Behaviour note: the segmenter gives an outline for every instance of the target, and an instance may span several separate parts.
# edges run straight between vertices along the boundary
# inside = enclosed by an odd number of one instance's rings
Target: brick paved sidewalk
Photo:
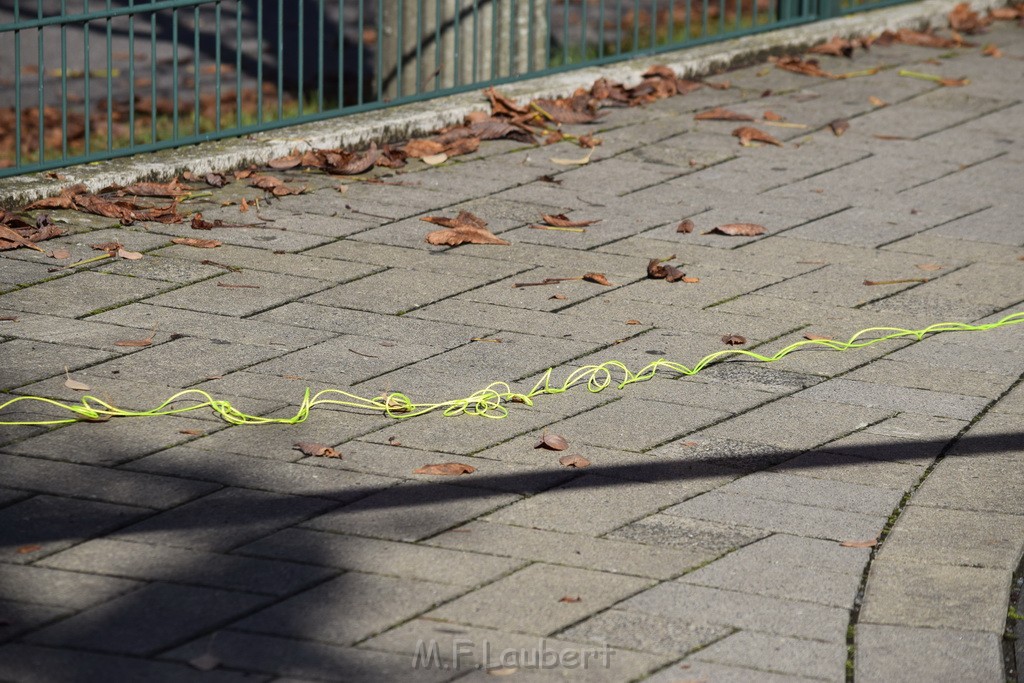
[[[800,351],[773,365],[730,362],[688,378],[668,377],[593,394],[582,387],[511,407],[507,420],[430,415],[402,421],[337,407],[318,408],[298,426],[228,426],[211,413],[0,430],[0,679],[14,681],[465,681],[493,679],[620,681],[1002,681],[1007,600],[1024,545],[1023,326],[882,344],[851,352]],[[114,239],[146,256],[54,274],[52,260],[25,249],[5,252],[0,270],[0,390],[76,401],[63,369],[98,396],[133,408],[152,407],[180,388],[201,388],[255,415],[291,416],[306,386],[437,400],[464,395],[500,379],[526,389],[551,365],[560,379],[579,366],[617,358],[635,369],[661,356],[690,365],[736,333],[752,348],[773,350],[812,334],[844,339],[870,325],[918,328],[942,321],[992,321],[1021,308],[1023,297],[1024,30],[1004,22],[971,47],[948,51],[895,45],[821,63],[835,73],[886,65],[876,76],[846,80],[817,79],[758,65],[708,79],[731,85],[611,113],[591,130],[603,140],[586,166],[562,166],[550,159],[580,156],[578,148],[491,141],[475,155],[371,184],[312,174],[280,174],[311,192],[260,205],[266,229],[221,228],[204,235],[226,243],[211,251],[169,244],[173,236],[196,236],[187,226],[142,224],[124,228],[97,216],[55,211],[70,235],[45,243],[86,259],[90,244]],[[511,246],[430,247],[421,215],[453,215],[461,209],[484,217]],[[694,121],[693,114],[718,105],[760,118],[767,109],[807,128],[755,125],[784,140],[784,147],[740,147],[731,122]],[[231,223],[254,218],[220,202],[263,195],[236,182],[186,206]],[[533,448],[543,433],[562,435],[593,464],[581,470],[560,466],[557,452]],[[698,284],[646,279],[647,260],[675,253]],[[581,233],[529,229],[542,213],[602,220]],[[461,478],[414,475],[421,465],[452,460],[477,467]],[[521,289],[511,284],[605,272],[612,287],[581,281]],[[762,223],[760,238],[700,234],[718,224]],[[971,80],[960,88],[899,76],[897,67]],[[302,440],[334,445],[344,458],[307,457],[291,447]],[[827,124],[840,117],[851,125],[840,137]],[[114,345],[154,335],[149,348]],[[1003,57],[982,56],[981,43],[998,45]],[[685,217],[697,226],[690,234],[675,231]],[[881,537],[880,547],[844,547]]]

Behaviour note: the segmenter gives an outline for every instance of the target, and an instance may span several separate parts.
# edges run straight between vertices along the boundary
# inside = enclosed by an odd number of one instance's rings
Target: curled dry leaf
[[[627,320],[625,324],[630,325],[639,325],[642,323],[638,320],[634,319],[629,319],[631,320]]]
[[[448,476],[458,476],[464,474],[470,474],[476,471],[475,467],[466,464],[454,462],[449,463],[427,464],[413,471],[413,474]]]
[[[679,223],[676,227],[676,232],[679,233],[690,234],[694,229],[695,225],[691,219],[685,219]]]
[[[766,233],[766,227],[757,224],[743,223],[736,224],[724,224],[702,234],[718,234],[730,236],[740,236],[747,237],[756,236]]]
[[[114,241],[92,244],[89,247],[94,250],[107,252],[107,253],[112,255],[116,254],[119,250],[123,249],[123,245],[121,243]]]
[[[309,442],[298,442],[293,445],[293,450],[298,450],[307,456],[333,458],[342,459],[342,454],[333,448],[321,443]]]
[[[582,601],[582,598],[579,596],[565,596],[561,598],[560,597],[559,602],[564,603],[577,603]]]
[[[114,342],[114,346],[125,347],[134,347],[141,348],[151,346],[155,337],[156,330],[147,338],[139,339],[133,339],[121,340]]]
[[[426,155],[420,158],[422,161],[427,164],[432,166],[436,166],[441,164],[448,160],[448,155],[443,152],[437,154],[431,155]]]
[[[719,107],[718,107],[694,115],[694,120],[714,120],[737,121],[753,121],[754,117],[749,115],[743,114]]]
[[[784,117],[770,110],[766,110],[763,114],[763,118],[765,121],[776,122],[784,121]]]
[[[875,96],[870,96],[868,99],[869,104],[873,106],[878,108],[887,106],[888,104],[887,102]]]
[[[878,543],[877,539],[867,539],[863,540],[851,540],[843,541],[838,544],[842,547],[855,548],[866,548],[875,547]]]
[[[593,463],[587,459],[579,455],[567,455],[559,458],[558,462],[563,466],[575,468],[584,468],[589,466]]]
[[[841,118],[832,121],[828,124],[836,137],[842,136],[850,127],[848,120]]]
[[[1003,55],[1002,51],[994,44],[988,44],[983,47],[982,54],[985,56],[996,58],[1001,58]]]
[[[572,220],[563,214],[558,214],[552,215],[542,214],[542,218],[545,224],[555,227],[586,227],[594,224],[600,222],[600,219],[592,220]]]
[[[558,293],[560,294],[555,294],[549,297],[549,299],[558,300],[566,300],[568,296]]]
[[[765,143],[781,147],[784,144],[771,135],[754,127],[746,126],[734,129],[732,135],[738,137],[741,145],[746,146],[750,146],[753,141]]]
[[[672,265],[665,265],[665,277],[666,281],[671,283],[681,281],[685,277],[685,273],[677,267]]]
[[[681,278],[681,282],[690,284],[699,283],[700,279],[697,277],[687,276]]]
[[[67,367],[65,367],[66,380],[64,383],[64,387],[77,391],[88,391],[92,388],[84,383],[70,378],[69,372]]]
[[[838,79],[844,77],[823,70],[820,66],[818,60],[814,59],[804,60],[795,56],[784,56],[774,60],[777,68],[788,71],[809,76],[833,79]]]
[[[217,240],[196,238],[174,238],[170,241],[176,244],[198,248],[203,248],[208,249],[222,246],[222,242]]]
[[[936,271],[941,270],[945,267],[936,263],[924,263],[922,264],[917,264],[916,267],[921,270],[926,271]]]
[[[562,435],[544,433],[534,448],[544,448],[549,450],[560,451],[567,449],[569,445],[568,441]]]
[[[67,249],[56,249],[48,255],[52,258],[60,260],[70,258],[71,252]]]
[[[204,181],[210,186],[218,188],[224,187],[226,185],[230,182],[223,174],[210,172],[204,176]]]
[[[721,338],[722,342],[727,345],[731,346],[735,346],[742,345],[747,343],[747,339],[742,336],[734,334],[729,334],[731,335],[726,335]]]
[[[31,544],[27,545],[21,546],[16,549],[16,554],[30,554],[40,550],[44,547],[39,544]]]
[[[555,164],[560,165],[585,165],[589,163],[594,150],[594,148],[590,148],[586,154],[582,157],[577,159],[561,158],[552,158],[550,161]]]
[[[273,159],[268,162],[268,167],[278,170],[285,170],[293,168],[301,164],[303,156],[304,155],[296,153],[290,155]]]
[[[831,341],[834,340],[830,337],[815,334],[811,333],[806,333],[802,336],[807,340],[816,341]]]
[[[482,219],[467,211],[461,211],[457,217],[451,218],[436,216],[428,216],[420,219],[424,221],[443,226],[443,229],[433,231],[427,234],[426,240],[429,244],[455,246],[466,243],[479,244],[510,245],[509,242],[498,237],[487,229],[487,223]]]
[[[590,272],[583,275],[583,280],[605,286],[613,286],[612,284],[603,273],[594,272]]]
[[[977,12],[971,9],[970,4],[965,1],[956,5],[951,11],[948,16],[949,27],[955,31],[970,34],[975,34],[984,32],[992,20],[987,17],[983,17]]]

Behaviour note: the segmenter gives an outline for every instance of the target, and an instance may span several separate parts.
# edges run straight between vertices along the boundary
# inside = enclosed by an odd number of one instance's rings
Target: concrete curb
[[[53,196],[71,184],[84,183],[93,191],[110,185],[168,178],[187,170],[200,174],[216,171],[222,172],[250,164],[260,164],[302,148],[357,148],[373,141],[393,141],[428,132],[462,121],[469,112],[486,109],[486,103],[477,90],[427,101],[274,130],[241,138],[213,141],[176,149],[71,167],[61,173],[65,177],[58,182],[39,172],[0,181],[0,207],[13,208],[43,197]],[[837,35],[845,37],[880,33],[885,30],[945,25],[947,15],[959,0],[928,0],[910,5],[899,6],[647,57],[522,81],[502,86],[502,93],[524,102],[537,97],[561,97],[602,77],[635,84],[652,64],[666,64],[683,77],[699,77],[762,60],[773,53],[801,50]],[[1005,4],[1004,0],[982,0],[971,4],[979,12]]]

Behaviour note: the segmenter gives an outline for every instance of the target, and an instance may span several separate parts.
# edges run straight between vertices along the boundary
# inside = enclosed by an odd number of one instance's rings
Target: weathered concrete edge
[[[396,141],[460,122],[468,113],[488,108],[478,90],[391,108],[274,130],[244,137],[213,141],[176,149],[69,167],[61,172],[61,181],[36,173],[0,180],[0,207],[13,208],[43,197],[53,196],[74,183],[84,183],[93,191],[115,184],[123,185],[144,180],[165,180],[186,170],[201,174],[216,171],[224,172],[250,164],[260,164],[302,148],[358,148],[372,142]],[[946,25],[947,15],[959,0],[924,0],[915,4],[899,6],[647,57],[502,85],[502,93],[519,100],[564,96],[603,77],[631,84],[638,82],[643,72],[653,64],[666,64],[683,77],[699,77],[762,60],[769,55],[806,48],[837,35],[844,37],[875,34],[885,30]],[[979,0],[971,4],[979,12],[1006,4],[1006,0]]]

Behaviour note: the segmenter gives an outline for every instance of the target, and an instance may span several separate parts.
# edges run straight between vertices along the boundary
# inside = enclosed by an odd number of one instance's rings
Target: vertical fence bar
[[[403,57],[405,38],[404,16],[405,10],[403,0],[395,0],[397,5],[395,19],[396,23],[395,58],[395,86],[394,91],[396,96],[400,98],[404,95],[404,70]]]
[[[338,109],[345,107],[345,92],[344,88],[345,84],[344,78],[345,68],[345,13],[344,0],[338,0],[338,21],[337,42],[339,55],[338,60],[337,90],[338,94]]]
[[[416,16],[417,18],[415,34],[416,38],[415,50],[416,54],[415,89],[416,94],[420,94],[424,92],[423,74],[423,39],[424,13],[423,0],[417,0]]]
[[[128,117],[129,139],[128,147],[131,148],[135,146],[135,66],[135,37],[134,33],[135,27],[135,12],[132,10],[128,16],[128,50],[129,54],[128,69]],[[134,4],[135,0],[128,0],[128,5],[130,9],[134,10]]]
[[[435,90],[441,89],[441,78],[444,67],[442,60],[441,29],[443,17],[442,10],[442,0],[433,0],[435,4],[435,60],[436,70],[434,76]]]
[[[22,117],[21,94],[22,81],[21,64],[21,40],[20,29],[14,29],[14,84],[15,88],[14,99],[14,118],[15,138],[14,161],[15,168],[20,168],[22,164],[21,154],[22,150]],[[20,0],[14,0],[13,19],[16,24],[20,22]]]
[[[364,99],[364,61],[365,39],[365,27],[364,0],[357,0],[358,4],[358,13],[357,26],[358,30],[357,77],[357,104],[362,106]]]
[[[112,17],[107,15],[106,22],[106,83],[107,105],[107,124],[106,128],[107,140],[106,149],[109,153],[112,149],[113,137],[113,97],[112,88],[113,84],[112,79],[113,64],[112,55]],[[111,10],[111,0],[106,0],[106,9]]]
[[[284,37],[283,33],[284,15],[284,11],[283,0],[278,0],[277,15],[277,65],[276,120],[280,121],[283,117],[284,77]]]
[[[236,6],[236,26],[235,49],[236,56],[235,65],[235,127],[242,127],[243,86],[242,75],[242,56],[243,52],[242,37],[242,28],[244,16],[242,0],[235,0]],[[257,59],[257,69],[261,72],[262,66],[262,59]],[[259,49],[263,49],[258,33]],[[258,80],[262,81],[262,74],[260,73]]]
[[[378,0],[377,5],[375,21],[376,29],[376,45],[374,62],[376,81],[376,95],[374,101],[379,102],[383,99],[383,68],[384,36],[385,28],[383,20],[384,14],[384,0]]]
[[[498,51],[500,38],[498,29],[500,24],[503,20],[503,16],[499,0],[487,0],[490,5],[491,26],[490,47],[490,51],[491,55],[489,77],[493,79],[498,77],[499,71]],[[514,24],[515,16],[511,15],[510,23]],[[513,71],[511,63],[508,71]]]
[[[581,30],[580,40],[581,50],[581,57],[584,61],[587,59],[588,49],[588,16],[587,9],[589,0],[581,0],[581,18],[580,22]]]
[[[305,10],[304,3],[300,3],[298,10],[298,33],[297,56],[297,80],[296,84],[298,101],[298,115],[301,116],[304,110],[305,88],[304,79],[304,70],[305,38],[304,33],[305,27],[304,22]],[[283,23],[283,14],[282,16],[282,25]]]
[[[658,0],[651,0],[650,17],[650,35],[648,43],[648,47],[653,50],[655,48],[657,40],[657,18]]]
[[[458,86],[462,84],[462,66],[461,43],[462,34],[461,17],[461,0],[455,0],[454,19],[454,85]]]
[[[605,45],[606,39],[605,34],[606,30],[605,23],[605,4],[606,0],[599,0],[598,23],[599,21],[598,32],[598,57],[602,59],[605,55]]]
[[[44,31],[41,26],[37,31],[38,118],[38,154],[39,164],[45,160],[44,114],[45,105],[44,88],[45,64],[44,53]],[[61,0],[60,10],[62,19],[61,28],[62,41],[61,46],[61,80],[62,94],[61,117],[61,160],[67,160],[67,60],[66,37],[66,25],[63,20],[66,15],[66,0]],[[42,2],[37,2],[37,14],[39,19],[43,18],[43,11]]]
[[[68,143],[67,139],[68,121],[67,92],[68,88],[67,75],[67,25],[64,20],[67,14],[66,0],[61,0],[60,10],[62,19],[61,26],[61,67],[61,156],[62,162],[68,158]],[[45,70],[43,48],[43,28],[38,31],[38,37],[39,107],[39,126],[40,162],[44,160],[43,151],[43,113],[44,107],[43,86],[43,78]],[[43,17],[42,3],[39,3],[39,18]]]
[[[214,80],[215,86],[215,107],[214,130],[218,132],[222,129],[222,44],[221,32],[222,12],[221,0],[216,0],[214,9],[215,19],[215,52],[214,56],[215,72]]]
[[[151,131],[151,143],[155,144],[157,141],[157,114],[156,110],[157,102],[157,70],[156,15],[156,11],[151,11],[150,16],[150,105]]]
[[[173,111],[172,118],[173,122],[172,139],[177,140],[179,137],[179,117],[180,105],[179,78],[179,54],[178,50],[179,36],[179,11],[176,5],[172,10],[172,94],[172,105]]]
[[[317,61],[317,112],[321,114],[324,110],[324,72],[326,67],[324,56],[324,37],[326,28],[324,0],[319,0],[318,5],[318,33],[317,52],[318,56]]]
[[[91,152],[91,115],[90,73],[91,69],[89,41],[90,33],[89,20],[83,20],[84,66],[84,119],[85,131],[84,135],[85,151],[87,157]],[[89,0],[83,0],[83,12],[89,13]]]
[[[638,52],[640,45],[640,8],[641,10],[640,0],[634,0],[633,13],[633,35],[631,51],[633,55]]]
[[[479,44],[479,23],[478,0],[472,0],[472,61],[470,70],[471,74],[471,81],[476,83],[479,79],[478,72]],[[402,0],[397,0],[401,3]]]
[[[569,63],[569,26],[571,9],[569,5],[569,0],[560,0],[563,11],[562,40],[562,64],[565,65]]]
[[[194,87],[193,120],[193,133],[197,138],[200,133],[200,120],[202,112],[200,100],[201,67],[200,48],[200,6],[196,5],[193,9],[193,70],[194,74],[193,83]]]
[[[668,7],[666,39],[666,44],[673,44],[676,42],[675,37],[675,0],[669,0]],[[754,0],[755,4],[758,0]]]

